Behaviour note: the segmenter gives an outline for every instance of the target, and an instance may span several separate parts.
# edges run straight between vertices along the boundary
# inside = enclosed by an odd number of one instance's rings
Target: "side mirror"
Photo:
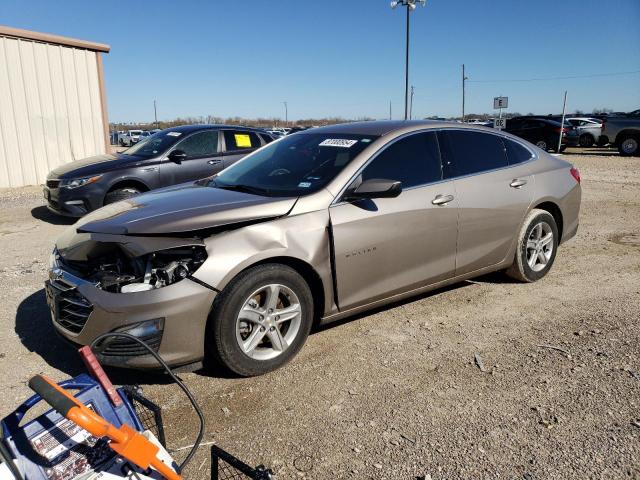
[[[187,154],[184,151],[180,150],[174,150],[168,155],[169,160],[175,163],[180,163],[187,158]]]
[[[400,195],[402,191],[402,185],[400,181],[381,179],[371,179],[362,182],[358,187],[345,193],[344,198],[346,201],[353,200],[367,199],[384,198],[394,198]]]

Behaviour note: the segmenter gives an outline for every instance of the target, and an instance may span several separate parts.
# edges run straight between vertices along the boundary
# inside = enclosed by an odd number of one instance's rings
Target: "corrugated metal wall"
[[[0,187],[11,187],[42,184],[50,170],[70,161],[105,152],[105,147],[100,90],[96,52],[87,50],[0,36]]]

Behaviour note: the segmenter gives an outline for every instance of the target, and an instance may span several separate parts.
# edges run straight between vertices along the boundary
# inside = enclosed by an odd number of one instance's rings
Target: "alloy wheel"
[[[546,151],[547,149],[547,142],[543,140],[541,140],[536,143],[536,146],[541,149]]]
[[[297,295],[289,287],[279,284],[268,284],[255,291],[245,300],[236,320],[236,338],[241,349],[246,355],[256,360],[269,360],[282,354],[293,342],[299,333],[302,321],[302,309]]]
[[[553,231],[550,225],[543,221],[535,225],[531,231],[527,239],[526,252],[526,256],[528,265],[534,272],[538,272],[544,269],[552,257],[554,245],[553,240]]]
[[[627,138],[622,142],[621,147],[622,151],[626,154],[632,154],[637,152],[638,150],[638,140],[634,138]]]

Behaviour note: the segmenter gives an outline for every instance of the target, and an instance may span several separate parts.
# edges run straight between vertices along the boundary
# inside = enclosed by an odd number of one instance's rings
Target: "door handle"
[[[215,165],[221,163],[221,160],[209,160],[207,163],[210,165]]]
[[[521,179],[515,179],[510,183],[510,187],[515,188],[520,188],[525,185],[527,184],[527,180]]]
[[[444,206],[454,200],[454,196],[450,195],[441,195],[439,194],[433,199],[431,203],[434,205],[440,206]]]

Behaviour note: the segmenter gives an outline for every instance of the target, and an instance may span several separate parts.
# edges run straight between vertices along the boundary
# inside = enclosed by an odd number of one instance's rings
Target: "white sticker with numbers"
[[[326,139],[319,144],[319,146],[329,146],[334,147],[349,148],[358,142],[357,140],[343,139]]]

